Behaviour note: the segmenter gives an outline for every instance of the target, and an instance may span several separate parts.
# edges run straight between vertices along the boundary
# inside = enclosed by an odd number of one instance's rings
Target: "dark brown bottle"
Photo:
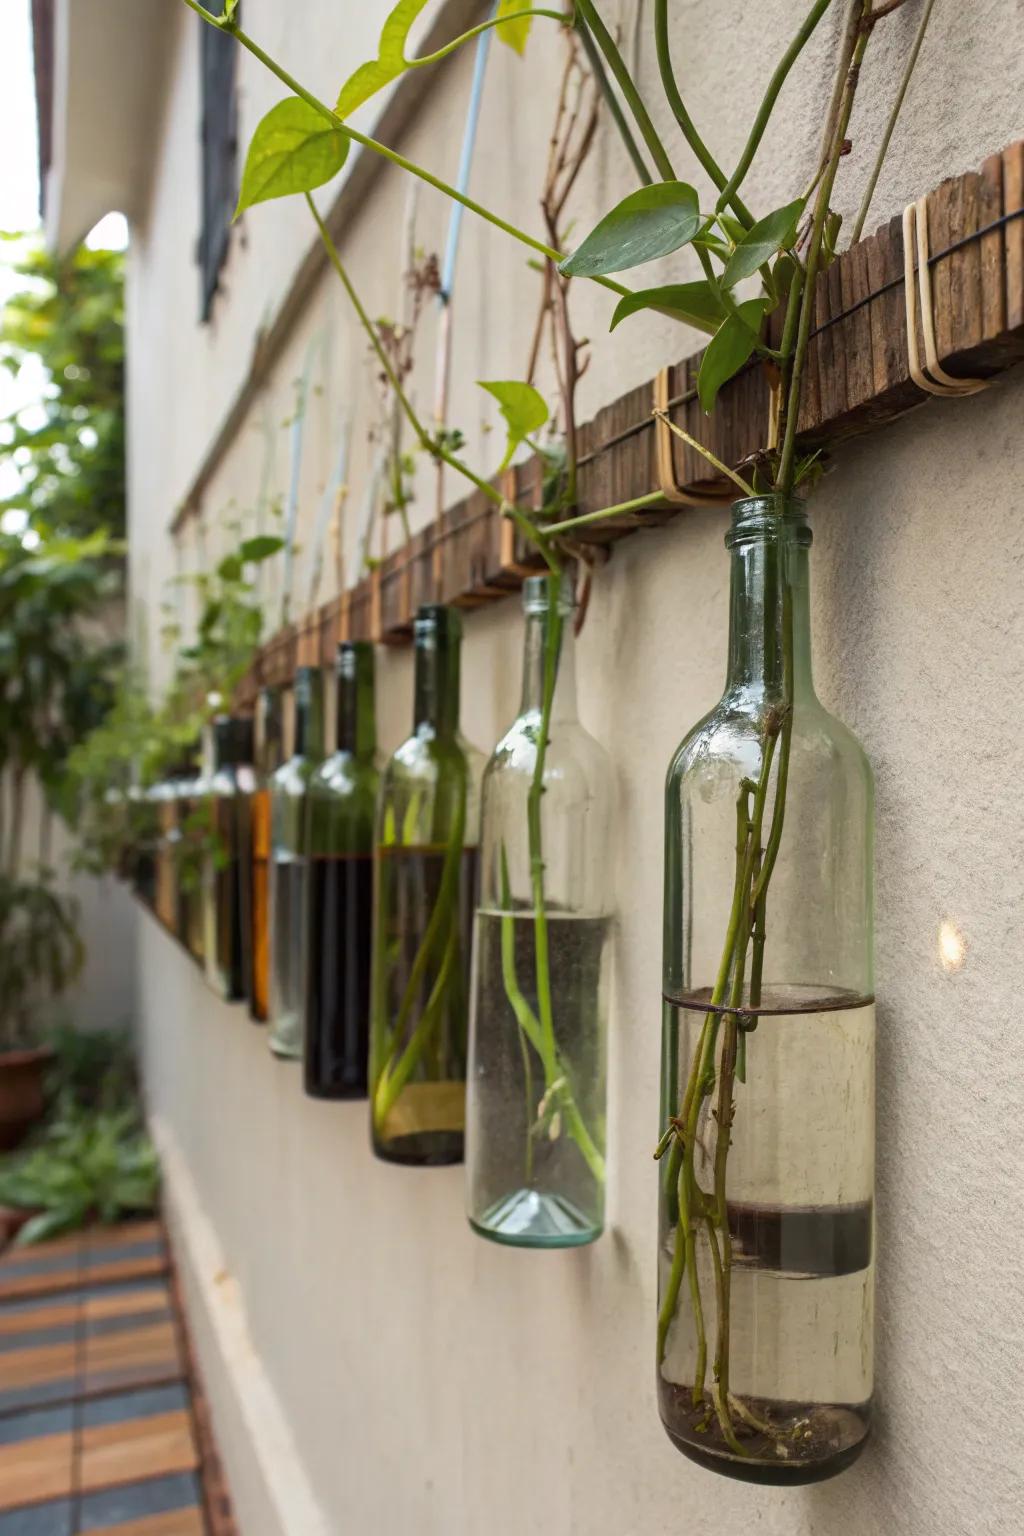
[[[313,775],[308,788],[309,919],[304,1020],[304,1077],[307,1094],[322,1098],[363,1098],[367,1093],[372,925],[372,853],[377,787],[373,646],[365,641],[341,644],[336,661],[337,713],[336,750]]]

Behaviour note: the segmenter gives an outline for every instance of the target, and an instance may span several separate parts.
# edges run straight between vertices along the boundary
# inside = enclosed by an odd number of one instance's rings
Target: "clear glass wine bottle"
[[[306,837],[307,786],[322,756],[322,677],[319,667],[299,666],[294,682],[294,751],[271,777],[271,852],[269,902],[270,963],[270,1048],[280,1058],[298,1060],[302,1057],[307,938],[308,863]]]
[[[773,496],[738,502],[727,539],[732,564],[728,678],[721,702],[685,737],[669,769],[666,791],[663,1071],[657,1377],[661,1417],[676,1447],[701,1464],[746,1480],[786,1484],[819,1480],[845,1468],[859,1455],[869,1431],[872,1376],[874,1113],[874,1009],[872,963],[872,777],[864,752],[851,732],[820,704],[812,683],[808,575],[809,526],[801,503]]]
[[[606,1031],[610,927],[609,902],[612,783],[609,759],[576,716],[572,580],[551,575],[527,578],[522,593],[526,619],[521,712],[487,763],[482,789],[479,902],[475,922],[467,1114],[467,1198],[470,1223],[482,1236],[517,1246],[562,1247],[593,1241],[603,1229],[605,1181]]]

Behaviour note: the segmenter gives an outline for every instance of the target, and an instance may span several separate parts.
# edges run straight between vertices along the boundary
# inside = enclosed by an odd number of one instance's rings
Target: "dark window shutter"
[[[199,258],[201,273],[201,316],[204,321],[209,318],[221,271],[229,246],[231,221],[237,196],[237,127],[236,72],[238,45],[233,37],[199,20],[201,31],[201,108],[202,198]]]

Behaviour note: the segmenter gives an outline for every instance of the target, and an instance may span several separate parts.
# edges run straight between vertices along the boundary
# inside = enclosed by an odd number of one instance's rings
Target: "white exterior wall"
[[[683,1461],[661,1432],[654,1400],[653,1332],[663,771],[682,733],[717,697],[724,669],[727,581],[723,514],[698,510],[623,543],[599,578],[579,653],[581,716],[612,753],[618,776],[617,930],[610,1058],[609,1233],[591,1250],[522,1254],[479,1242],[463,1220],[461,1170],[402,1171],[371,1159],[365,1107],[304,1100],[299,1072],[270,1058],[262,1031],[212,998],[178,948],[143,917],[136,960],[149,1093],[242,1536],[364,1535],[653,1536],[674,1528],[803,1536],[971,1536],[1011,1530],[1022,1501],[1020,1223],[1022,1077],[1015,1044],[1021,967],[1020,686],[1024,640],[1021,423],[1024,383],[1020,369],[977,398],[936,403],[840,450],[816,500],[812,596],[819,693],[861,735],[878,775],[877,955],[879,1011],[878,1420],[872,1447],[842,1480],[810,1491],[758,1491],[718,1480]],[[175,570],[168,525],[249,364],[255,331],[274,310],[311,237],[301,199],[250,211],[237,231],[211,326],[197,326],[198,22],[181,10],[173,35],[148,212],[134,231],[129,290],[132,601],[148,606],[154,663],[160,586]],[[1016,0],[939,7],[875,203],[873,223],[1023,132],[1024,39]],[[499,456],[492,412],[473,381],[523,376],[537,282],[516,246],[467,216],[458,278],[451,420],[466,430],[473,462],[490,469]],[[805,9],[801,0],[703,6],[687,0],[672,7],[688,102],[724,163],[735,159],[769,67]],[[350,508],[358,509],[368,464],[365,348],[336,285],[324,283],[297,327],[263,403],[276,438],[275,489],[284,492],[290,401],[311,337],[324,337],[326,361],[308,417],[301,504],[306,533],[335,456],[338,426],[356,399]],[[525,64],[495,49],[472,191],[494,208],[533,221],[559,53],[538,29]],[[325,96],[371,48],[385,5],[286,7],[246,0],[246,29]],[[462,719],[468,736],[488,749],[516,711],[521,623],[515,599],[466,617]],[[685,331],[638,318],[608,339],[606,295],[579,286],[576,328],[595,340],[580,419],[689,349]],[[772,131],[750,176],[750,201],[775,207],[807,178],[828,91],[819,63],[839,7],[783,97],[789,126]],[[372,314],[395,313],[406,183],[387,171],[351,219],[342,251]],[[225,521],[253,506],[263,444],[255,416],[235,442],[181,551],[185,568],[230,546]],[[399,147],[443,175],[455,172],[470,68],[469,55],[450,62]],[[869,56],[840,203],[853,208],[898,72],[881,45]],[[573,211],[583,229],[629,186],[622,150],[605,128]],[[409,729],[411,656],[386,650],[379,659],[379,736],[389,751]],[[247,58],[242,61],[242,142],[282,90]],[[419,198],[418,243],[441,248],[448,208],[426,188]],[[965,935],[967,963],[953,975],[940,966],[939,927],[947,920]],[[422,329],[414,393],[430,413],[434,320]],[[416,526],[432,514],[432,475],[423,472]],[[889,23],[904,46],[918,7]],[[280,574],[269,572],[266,603],[273,618]],[[661,105],[648,52],[641,73]],[[353,570],[354,511],[345,540]]]

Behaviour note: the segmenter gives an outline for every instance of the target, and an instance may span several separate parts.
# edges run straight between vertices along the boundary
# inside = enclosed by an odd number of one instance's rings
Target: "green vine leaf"
[[[547,423],[549,415],[547,404],[537,390],[528,383],[516,381],[478,381],[479,386],[494,397],[506,422],[508,431],[506,451],[498,472],[506,468],[519,444]]]
[[[405,47],[411,27],[426,5],[427,0],[399,0],[384,21],[379,40],[377,58],[358,67],[343,85],[337,99],[336,110],[339,117],[346,118],[372,96],[398,78],[409,66],[410,61],[405,57]]]
[[[690,242],[702,227],[696,190],[685,182],[667,181],[644,187],[629,195],[601,220],[574,253],[560,264],[560,271],[567,276],[590,277],[606,275],[638,266],[672,253]]]
[[[530,8],[531,0],[500,0],[495,14],[500,23],[495,28],[498,37],[522,57],[524,53],[534,17],[520,14]]]
[[[346,135],[332,127],[324,117],[300,97],[287,97],[271,109],[257,126],[248,150],[235,217],[246,208],[263,201],[315,189],[333,178],[345,163],[350,141]]]
[[[804,209],[805,199],[801,198],[770,213],[756,222],[737,244],[723,275],[724,286],[730,287],[756,272],[780,250],[792,244],[796,235],[796,227]]]
[[[706,413],[711,413],[720,388],[742,368],[751,355],[758,341],[758,330],[768,307],[766,299],[756,298],[739,305],[736,315],[729,315],[719,327],[704,353],[698,376],[697,387],[701,406]]]
[[[242,561],[248,563],[259,563],[271,557],[285,547],[285,541],[281,536],[263,535],[248,538],[241,544],[239,552]]]
[[[706,280],[668,285],[634,292],[621,299],[614,312],[609,330],[614,330],[621,321],[634,313],[649,309],[714,335],[726,314],[716,293]]]

